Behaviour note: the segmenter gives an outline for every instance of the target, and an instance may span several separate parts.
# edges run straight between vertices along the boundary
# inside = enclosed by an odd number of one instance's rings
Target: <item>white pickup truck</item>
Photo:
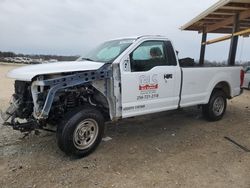
[[[8,73],[8,77],[15,79],[15,92],[9,107],[1,116],[4,125],[8,125],[22,132],[29,132],[33,130],[46,129],[47,124],[57,126],[57,139],[59,148],[66,153],[83,157],[93,152],[101,141],[104,131],[104,122],[109,121],[115,121],[120,119],[197,105],[201,106],[205,118],[211,121],[216,121],[222,118],[226,110],[227,100],[239,95],[242,91],[241,87],[244,77],[240,67],[186,67],[184,62],[180,63],[185,67],[180,66],[178,58],[170,40],[161,36],[144,36],[140,37],[111,40],[100,45],[85,56],[73,62],[61,62],[27,66],[15,69]]]

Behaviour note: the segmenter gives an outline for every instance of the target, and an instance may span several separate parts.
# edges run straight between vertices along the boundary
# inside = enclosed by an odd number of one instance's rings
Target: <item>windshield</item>
[[[134,39],[124,39],[120,40],[114,40],[103,43],[91,51],[86,55],[79,58],[78,61],[88,60],[90,61],[105,62],[103,63],[111,62],[114,60],[125,50],[134,42]]]

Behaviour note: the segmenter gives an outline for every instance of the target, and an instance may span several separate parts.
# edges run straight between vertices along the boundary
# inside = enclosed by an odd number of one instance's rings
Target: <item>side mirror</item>
[[[131,70],[130,65],[130,58],[128,57],[127,56],[123,62],[123,70],[127,72]]]

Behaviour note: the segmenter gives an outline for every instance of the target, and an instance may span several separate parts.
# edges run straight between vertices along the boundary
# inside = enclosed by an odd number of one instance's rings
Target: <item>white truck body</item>
[[[239,77],[241,67],[216,67],[186,68],[182,68],[183,74],[183,79],[181,95],[180,96],[181,82],[181,77],[180,66],[175,67],[156,67],[145,73],[132,74],[125,72],[121,72],[122,88],[122,105],[123,109],[122,114],[123,117],[129,117],[163,111],[176,109],[179,107],[185,107],[208,103],[209,99],[214,88],[217,84],[223,81],[224,82],[230,83],[230,95],[232,98],[240,94],[241,90],[240,85],[240,79],[234,79]],[[157,80],[158,88],[144,91],[139,90],[141,79],[147,77],[151,79],[154,75],[158,75],[153,78]],[[164,74],[173,74],[173,80],[164,80]],[[152,98],[152,96],[160,96],[156,98]],[[141,97],[142,99],[137,99]]]
[[[56,74],[64,72],[64,73],[69,72],[83,71],[90,70],[96,70],[100,68],[103,64],[102,63],[85,61],[84,64],[82,62],[78,61],[67,61],[65,62],[61,62],[49,63],[34,65],[30,65],[18,68],[11,71],[7,74],[8,77],[16,80],[27,81],[32,81],[33,78],[38,75],[51,74]]]
[[[120,39],[109,41],[101,45],[90,53],[87,57],[81,58],[73,62],[60,62],[22,67],[8,73],[9,77],[15,79],[15,93],[9,108],[0,116],[4,123],[22,132],[28,132],[39,129],[45,129],[47,124],[57,125],[58,145],[64,152],[81,156],[85,156],[92,152],[100,142],[104,129],[104,121],[114,121],[120,119],[197,105],[202,106],[203,115],[209,120],[216,121],[222,118],[226,109],[226,100],[241,94],[242,90],[243,76],[241,67],[185,67],[181,66],[172,44],[166,37],[158,36],[143,36],[143,37]],[[18,119],[25,119],[24,123]]]
[[[208,102],[211,94],[217,83],[224,82],[228,84],[230,91],[230,99],[240,94],[241,90],[240,83],[240,76],[241,67],[195,67],[181,68],[178,61],[177,55],[175,52],[176,61],[176,65],[172,66],[156,66],[150,70],[138,72],[131,72],[130,67],[127,66],[129,56],[141,43],[148,41],[170,41],[167,38],[159,36],[148,36],[146,37],[142,37],[134,41],[118,58],[114,60],[113,64],[118,64],[120,68],[120,74],[119,76],[121,80],[117,80],[116,75],[112,75],[115,81],[121,82],[121,94],[120,92],[121,101],[115,103],[119,106],[121,105],[122,111],[115,114],[121,114],[122,118],[132,117],[134,116],[176,109],[181,107],[185,107],[209,103]],[[71,62],[60,62],[26,66],[10,71],[7,76],[17,80],[28,81],[32,81],[33,78],[39,75],[50,75],[69,72],[93,70],[97,70],[104,64],[100,62],[86,61],[73,61]],[[157,85],[157,88],[139,88],[144,85]],[[173,77],[169,79],[164,79],[164,75],[170,75]],[[120,118],[111,114],[112,119]]]
[[[149,40],[156,41],[158,40],[163,41],[169,41],[169,39],[162,37],[151,37],[142,38],[133,43],[127,51],[122,54],[121,58],[118,58],[116,62],[120,65],[121,72],[122,104],[122,117],[129,117],[163,111],[176,109],[180,107],[185,107],[208,103],[208,101],[215,86],[221,82],[226,82],[230,87],[230,97],[232,98],[241,94],[240,79],[240,73],[243,67],[199,67],[181,68],[178,62],[174,66],[157,66],[146,72],[132,72],[128,69],[126,70],[125,68],[129,54],[144,42]],[[140,84],[145,84],[158,84],[158,88],[141,91],[139,88]],[[172,74],[172,79],[165,80],[163,76],[167,74]],[[175,54],[177,62],[178,61],[177,55]],[[180,75],[183,74],[183,77]]]

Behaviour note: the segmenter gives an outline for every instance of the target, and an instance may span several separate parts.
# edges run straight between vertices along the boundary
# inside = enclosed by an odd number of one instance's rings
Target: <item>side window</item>
[[[148,41],[144,42],[139,46],[130,54],[131,70],[133,72],[147,71],[151,69],[156,66],[162,66],[167,65],[169,64],[166,57],[165,49],[165,45],[163,41]]]
[[[176,59],[175,52],[172,45],[170,41],[167,41],[165,42],[166,46],[166,51],[169,65],[177,65],[177,61]]]

